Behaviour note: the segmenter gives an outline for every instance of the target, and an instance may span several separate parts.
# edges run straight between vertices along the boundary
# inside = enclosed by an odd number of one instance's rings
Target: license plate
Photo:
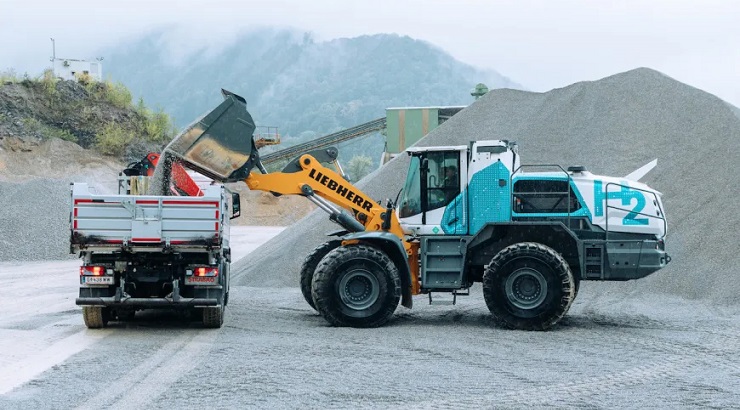
[[[185,276],[185,285],[218,285],[218,280],[217,276],[209,277],[189,276]]]
[[[90,285],[110,285],[114,284],[114,277],[110,276],[81,276],[81,284]]]

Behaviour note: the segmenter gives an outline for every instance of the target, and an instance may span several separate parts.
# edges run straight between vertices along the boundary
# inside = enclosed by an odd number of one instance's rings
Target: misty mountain
[[[293,31],[264,29],[239,36],[228,44],[204,49],[173,48],[172,32],[158,31],[104,53],[106,74],[129,87],[136,97],[142,96],[149,106],[160,107],[172,116],[178,126],[186,125],[221,101],[220,89],[224,88],[246,97],[250,111],[258,125],[278,126],[284,137],[302,136],[302,140],[332,132],[383,116],[388,106],[466,105],[473,101],[469,93],[476,83],[483,82],[491,88],[522,88],[496,71],[482,71],[458,61],[442,50],[428,43],[405,36],[382,34],[315,42],[311,35]]]

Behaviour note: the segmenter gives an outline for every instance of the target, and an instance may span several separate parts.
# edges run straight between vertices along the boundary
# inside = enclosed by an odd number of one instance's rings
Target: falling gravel
[[[640,68],[596,81],[579,83],[544,93],[536,93],[505,89],[493,90],[419,141],[418,146],[459,145],[482,139],[505,139],[518,141],[523,164],[550,163],[564,166],[583,165],[596,174],[625,175],[658,157],[658,166],[643,181],[662,192],[669,223],[667,249],[674,259],[668,267],[645,279],[628,283],[608,283],[592,290],[608,293],[621,292],[625,295],[665,292],[687,297],[727,302],[735,301],[740,288],[740,260],[738,256],[736,225],[740,224],[740,208],[735,200],[740,192],[740,117],[736,108],[710,94],[677,81],[651,69]],[[319,210],[304,218],[258,249],[234,268],[238,283],[253,286],[297,286],[299,270],[303,257],[326,238],[325,233],[335,228]],[[375,199],[394,197],[403,184],[409,158],[401,155],[357,184]]]

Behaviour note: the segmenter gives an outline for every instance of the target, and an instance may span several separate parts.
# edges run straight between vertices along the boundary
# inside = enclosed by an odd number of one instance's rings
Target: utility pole
[[[51,60],[52,62],[55,61],[55,39],[53,38],[51,38],[52,46],[52,50],[53,52]]]

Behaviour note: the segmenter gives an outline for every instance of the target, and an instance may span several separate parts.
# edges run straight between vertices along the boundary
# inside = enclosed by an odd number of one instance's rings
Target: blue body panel
[[[591,219],[592,215],[576,185],[571,180],[570,187],[581,206],[579,210],[569,213],[518,213],[512,212],[510,177],[510,171],[500,162],[496,162],[473,175],[466,189],[461,192],[446,208],[440,225],[445,234],[452,235],[474,234],[488,223],[507,222],[513,217],[521,218],[564,217],[572,216],[577,217],[587,216]],[[522,176],[514,178],[513,183],[520,180],[558,180],[567,181],[568,177],[554,176]]]
[[[509,187],[510,172],[502,162],[496,162],[473,175],[466,189],[447,206],[441,224],[443,231],[447,234],[471,234],[476,232],[489,222],[502,222],[510,220],[511,210],[510,185]],[[467,210],[463,209],[467,198]]]

